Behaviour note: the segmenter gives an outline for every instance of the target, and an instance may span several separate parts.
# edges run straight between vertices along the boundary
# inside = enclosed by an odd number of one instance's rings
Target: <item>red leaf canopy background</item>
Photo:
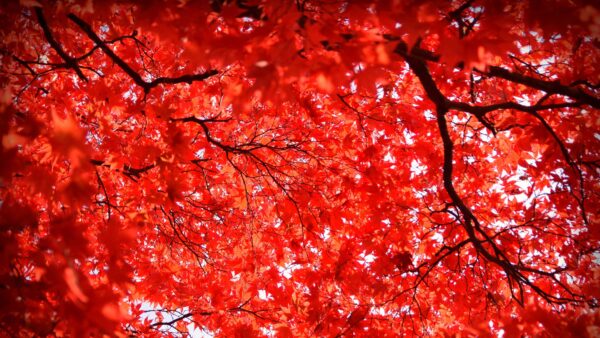
[[[600,128],[600,9],[596,2],[583,0],[349,1],[24,1],[0,4],[0,140],[0,335],[9,337],[157,336],[230,337],[363,336],[594,337],[600,335],[600,226],[599,222]]]

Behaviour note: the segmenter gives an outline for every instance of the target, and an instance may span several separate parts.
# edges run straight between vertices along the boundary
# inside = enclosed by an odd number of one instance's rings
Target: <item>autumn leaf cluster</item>
[[[600,335],[600,69],[600,6],[587,0],[325,1],[45,1],[23,0],[0,4],[0,335],[9,337],[158,336],[288,337],[495,336],[553,336],[594,337]]]

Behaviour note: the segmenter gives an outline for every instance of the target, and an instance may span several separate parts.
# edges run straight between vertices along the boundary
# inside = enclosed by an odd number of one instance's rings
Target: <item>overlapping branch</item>
[[[149,310],[146,312],[165,312],[173,315],[172,319],[164,321],[158,321],[149,325],[149,328],[158,328],[162,326],[167,326],[172,327],[179,322],[195,316],[209,316],[222,313],[221,311],[215,310],[210,311],[204,310],[191,311],[183,313],[183,312],[172,310],[158,309],[160,310]],[[264,315],[263,312],[269,312],[274,309],[256,309],[248,308],[247,306],[253,298],[251,297],[241,303],[237,306],[226,308],[224,312],[231,313],[246,313],[255,317],[261,320],[276,323],[280,321]]]
[[[476,106],[460,102],[450,101],[440,90],[436,84],[427,67],[426,60],[433,61],[437,59],[434,55],[418,48],[409,51],[406,45],[402,41],[396,51],[407,63],[422,85],[425,92],[430,100],[436,105],[437,123],[443,145],[443,184],[454,206],[458,208],[462,216],[462,224],[468,234],[468,240],[479,254],[502,269],[506,274],[513,298],[522,306],[524,297],[522,287],[527,286],[547,301],[553,303],[582,302],[586,300],[585,296],[574,292],[570,287],[558,279],[557,275],[567,268],[559,268],[553,271],[545,271],[527,266],[520,262],[513,262],[493,240],[491,236],[484,230],[476,216],[455,189],[453,181],[453,149],[454,145],[449,132],[445,115],[451,110],[458,110],[470,113],[477,117],[485,126],[495,132],[493,125],[485,118],[485,114],[492,111],[503,109],[514,109],[529,113],[538,119],[551,134],[553,138],[559,145],[567,163],[571,166],[575,165],[566,148],[548,123],[537,112],[546,109],[568,108],[589,105],[595,107],[598,103],[598,99],[579,90],[572,90],[560,84],[531,78],[520,74],[515,74],[497,67],[490,71],[490,76],[497,77],[529,86],[533,88],[546,91],[548,95],[557,94],[566,96],[577,101],[557,104],[542,104],[543,100],[532,106],[526,106],[512,102],[505,102],[484,106]],[[530,274],[549,278],[569,296],[562,296],[551,293],[541,288],[526,275]],[[519,291],[517,295],[513,292],[516,287]]]
[[[600,110],[600,98],[593,95],[576,86],[580,82],[575,82],[575,85],[565,85],[557,81],[550,81],[539,79],[516,72],[511,71],[505,68],[498,66],[490,66],[487,71],[475,70],[478,72],[492,78],[497,78],[524,85],[528,87],[540,90],[550,94],[557,94],[570,98],[583,105],[587,105]],[[441,57],[436,53],[420,48],[418,44],[411,48],[404,41],[399,41],[394,51],[408,61],[411,60],[413,65],[410,67],[417,67],[418,70],[423,67],[427,68],[426,62],[439,62]],[[430,94],[430,90],[435,90],[429,80],[420,78],[426,91]],[[391,41],[396,41],[395,37],[387,36],[385,38]],[[434,94],[437,101],[444,99]],[[463,67],[460,64],[456,67]],[[582,82],[587,84],[587,81]]]
[[[213,69],[198,73],[192,74],[186,74],[174,77],[158,77],[150,81],[145,81],[142,76],[112,50],[109,45],[129,39],[133,39],[137,43],[141,43],[136,37],[138,32],[134,31],[131,35],[126,35],[110,40],[105,41],[98,36],[91,27],[91,25],[72,13],[66,16],[79,27],[95,45],[90,50],[78,57],[71,56],[59,42],[53,34],[44,15],[42,7],[35,7],[34,9],[40,26],[46,39],[52,48],[64,62],[62,63],[48,63],[37,61],[32,61],[24,60],[16,56],[12,56],[16,61],[27,69],[36,78],[42,75],[34,70],[30,65],[44,65],[53,67],[50,70],[61,68],[72,69],[82,81],[89,81],[83,71],[84,69],[98,73],[93,69],[79,63],[91,56],[96,50],[100,49],[139,86],[143,88],[145,95],[157,86],[162,85],[185,83],[190,84],[197,81],[203,81],[219,73],[217,70]]]
[[[548,81],[534,78],[526,75],[513,72],[498,66],[490,66],[488,71],[483,73],[490,77],[494,77],[504,79],[512,82],[521,84],[531,88],[541,90],[549,94],[557,94],[565,96],[584,104],[588,105],[596,109],[600,109],[600,99],[587,93],[581,89],[576,87],[568,86],[562,84],[558,81]]]
[[[260,133],[256,132],[249,140],[239,143],[229,144],[213,137],[208,126],[209,123],[220,122],[226,122],[230,120],[217,117],[209,118],[199,118],[192,116],[183,118],[171,118],[172,122],[194,123],[200,126],[208,143],[225,152],[228,163],[239,173],[246,187],[245,180],[248,178],[258,178],[250,175],[234,162],[231,155],[241,155],[253,162],[260,171],[260,176],[267,178],[276,186],[295,207],[300,224],[304,230],[304,224],[301,213],[301,209],[293,195],[290,187],[289,180],[293,180],[295,177],[281,169],[279,165],[272,163],[256,152],[260,150],[266,150],[270,152],[286,164],[292,164],[282,152],[292,151],[312,159],[318,159],[303,148],[302,145],[307,141],[303,140],[293,141],[288,139],[280,145],[278,141],[285,141],[282,138],[274,137],[267,141],[258,141],[258,138],[265,135],[269,130]],[[246,198],[249,203],[249,192],[246,190]]]
[[[43,11],[41,7],[35,7],[35,10],[38,21],[44,33],[46,39],[50,45],[65,62],[66,67],[74,70],[80,79],[87,81],[87,77],[83,73],[78,64],[77,60],[65,52],[61,44],[58,43],[51,32],[43,14]]]
[[[74,14],[68,14],[68,18],[81,28],[88,37],[116,64],[139,86],[143,88],[144,92],[147,93],[153,88],[161,84],[171,84],[186,83],[190,84],[195,81],[202,81],[219,73],[218,71],[213,69],[201,73],[193,74],[188,74],[177,77],[159,77],[149,82],[144,80],[141,75],[137,72],[125,61],[114,53],[110,47],[97,35],[89,24]]]
[[[129,178],[135,182],[141,177],[141,175],[156,167],[156,163],[154,163],[141,167],[134,167],[130,165],[125,165],[122,169],[122,173]],[[100,166],[111,167],[104,160],[92,159],[91,158],[90,163],[96,166]]]

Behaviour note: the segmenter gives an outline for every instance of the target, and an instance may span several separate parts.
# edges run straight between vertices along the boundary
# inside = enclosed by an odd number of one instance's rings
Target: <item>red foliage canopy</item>
[[[0,334],[6,336],[180,336],[399,336],[597,336],[600,332],[600,207],[600,9],[595,1],[574,0],[338,1],[297,0],[293,1],[47,1],[21,0],[0,5],[0,138]]]

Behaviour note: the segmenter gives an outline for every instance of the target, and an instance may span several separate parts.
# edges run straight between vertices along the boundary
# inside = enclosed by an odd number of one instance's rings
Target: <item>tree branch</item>
[[[510,71],[502,67],[496,66],[490,66],[487,72],[480,71],[481,73],[490,77],[500,78],[536,89],[541,90],[549,94],[559,94],[595,108],[600,109],[600,99],[589,94],[577,87],[564,85],[557,81],[547,81]],[[426,66],[425,61],[436,62],[440,62],[440,55],[430,51],[420,48],[417,44],[411,48],[403,41],[399,41],[394,51],[397,54],[403,57],[409,64],[413,70],[418,69],[420,74],[424,74],[429,73]],[[442,99],[434,92],[438,88],[430,83],[427,77],[420,77],[421,82],[431,99],[437,102]],[[394,37],[386,36],[386,40],[395,40]]]
[[[538,89],[550,94],[559,94],[589,105],[597,109],[600,109],[600,99],[588,94],[581,89],[576,87],[572,87],[564,85],[557,81],[547,81],[512,72],[504,68],[496,66],[490,66],[488,72],[483,73],[489,76],[500,78],[513,82],[525,85],[532,88]]]
[[[196,74],[190,74],[177,77],[160,77],[150,82],[144,81],[141,75],[122,59],[114,53],[100,37],[95,33],[90,25],[75,15],[71,13],[68,14],[68,18],[81,28],[90,39],[116,64],[139,86],[143,88],[145,93],[147,93],[153,88],[161,84],[169,84],[186,83],[190,84],[195,81],[201,81],[218,74],[218,70],[209,70],[205,72]]]
[[[35,7],[36,17],[37,15],[39,25],[40,25],[44,33],[46,39],[50,45],[65,62],[66,67],[74,70],[80,79],[87,81],[87,77],[83,73],[78,64],[76,59],[73,58],[65,52],[61,45],[54,38],[46,21],[41,7]]]
[[[430,73],[424,60],[416,57],[407,51],[399,51],[400,55],[404,57],[412,71],[419,79],[429,99],[433,101],[436,106],[438,127],[443,145],[443,185],[453,203],[460,210],[463,219],[462,223],[472,244],[476,250],[480,254],[488,261],[498,266],[505,272],[513,297],[519,304],[523,305],[523,286],[527,286],[547,301],[552,303],[581,302],[586,298],[582,295],[576,294],[565,285],[556,279],[555,274],[560,273],[559,270],[549,272],[526,266],[520,263],[512,263],[508,256],[498,246],[482,227],[477,218],[465,203],[455,189],[453,183],[453,142],[450,135],[446,119],[446,114],[450,108],[461,108],[476,111],[480,116],[484,112],[505,107],[522,107],[520,105],[510,102],[484,107],[478,107],[450,101],[441,93]],[[523,272],[535,274],[550,278],[566,292],[571,296],[567,298],[546,292],[530,280]],[[514,285],[519,291],[518,295],[513,294]],[[538,109],[540,107],[529,108],[522,106],[525,110]],[[537,110],[532,111],[537,115]]]
[[[140,178],[142,174],[156,167],[156,163],[153,163],[146,166],[138,168],[132,167],[129,165],[124,165],[122,173],[131,179],[135,182]],[[103,160],[91,159],[90,161],[94,166],[98,166],[111,167]]]
[[[150,327],[166,326],[170,326],[178,322],[194,315],[192,312],[185,314],[170,321],[166,322],[157,322],[150,325]]]
[[[396,50],[394,51],[404,58],[413,72],[419,79],[427,95],[435,104],[439,112],[443,114],[447,113],[447,99],[438,88],[421,56],[414,54],[415,50],[420,50],[419,48],[408,51],[407,46],[404,42],[400,42]]]

